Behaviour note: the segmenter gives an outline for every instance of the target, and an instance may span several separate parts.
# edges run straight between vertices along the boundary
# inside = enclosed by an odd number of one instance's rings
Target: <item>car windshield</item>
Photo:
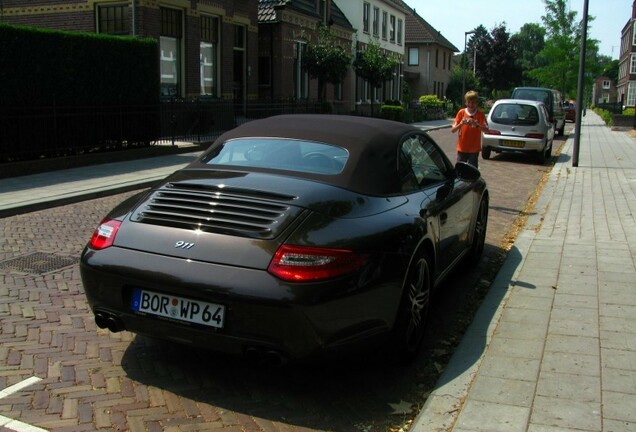
[[[209,165],[227,165],[245,167],[283,170],[328,175],[335,175],[341,173],[349,156],[347,149],[332,145],[318,142],[281,138],[255,138],[249,137],[229,140],[217,146],[210,154],[206,162]]]
[[[502,124],[528,125],[528,126],[537,124],[539,119],[539,114],[537,108],[531,105],[513,104],[501,104],[494,107],[494,108],[491,114],[491,121]]]

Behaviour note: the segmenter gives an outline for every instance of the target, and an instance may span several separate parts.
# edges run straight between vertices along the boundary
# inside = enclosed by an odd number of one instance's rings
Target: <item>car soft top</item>
[[[405,134],[421,132],[419,128],[403,123],[381,119],[351,116],[330,115],[292,114],[271,117],[246,123],[221,135],[212,145],[206,154],[212,153],[214,148],[229,140],[248,137],[273,137],[308,140],[336,145],[347,149],[351,155],[342,173],[329,180],[332,184],[370,195],[388,195],[400,193],[399,177],[395,175],[397,168],[398,145]],[[201,160],[205,160],[205,154]]]

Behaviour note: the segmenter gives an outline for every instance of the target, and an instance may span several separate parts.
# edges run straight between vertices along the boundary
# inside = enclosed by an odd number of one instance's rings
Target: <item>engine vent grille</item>
[[[217,232],[256,238],[270,238],[294,218],[294,216],[302,210],[290,205],[297,197],[281,194],[227,187],[205,186],[197,184],[171,183],[156,191],[137,211],[131,219],[143,223],[200,230],[207,232]]]

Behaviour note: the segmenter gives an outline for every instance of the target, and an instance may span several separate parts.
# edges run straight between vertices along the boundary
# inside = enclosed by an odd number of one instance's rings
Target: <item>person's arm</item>
[[[454,133],[458,131],[461,127],[464,122],[463,116],[461,116],[458,112],[458,114],[456,117],[454,122],[451,127],[451,132]]]

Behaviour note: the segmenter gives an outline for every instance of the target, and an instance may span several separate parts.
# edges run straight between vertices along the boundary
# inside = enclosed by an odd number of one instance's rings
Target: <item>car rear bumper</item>
[[[319,284],[286,284],[263,271],[193,262],[118,248],[96,252],[87,250],[82,254],[80,269],[86,297],[99,325],[115,331],[124,330],[185,344],[207,348],[231,354],[261,355],[284,359],[300,359],[322,351],[340,351],[358,348],[385,338],[393,325],[401,294],[399,278],[382,274],[383,263],[375,262],[373,274],[364,272],[348,278]],[[214,328],[133,311],[131,307],[132,292],[134,288],[215,303],[225,307],[225,320],[223,328]]]
[[[545,149],[545,141],[538,139],[531,139],[523,138],[494,136],[490,137],[484,135],[482,142],[482,148],[487,147],[494,151],[527,152],[538,152]]]

